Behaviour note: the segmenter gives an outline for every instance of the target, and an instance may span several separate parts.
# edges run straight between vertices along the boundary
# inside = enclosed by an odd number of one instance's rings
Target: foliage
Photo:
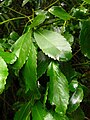
[[[90,101],[89,91],[90,89],[90,39],[89,35],[90,27],[90,4],[89,0],[55,0],[57,1],[51,0],[52,1],[44,0],[25,0],[21,1],[17,0],[4,0],[0,2],[0,64],[0,119],[7,120],[13,119],[16,120],[20,119],[21,120],[80,120],[89,119]]]

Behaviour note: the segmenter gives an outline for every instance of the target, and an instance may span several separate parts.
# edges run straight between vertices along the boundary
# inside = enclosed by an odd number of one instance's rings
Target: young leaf
[[[85,56],[89,58],[90,60],[90,34],[89,36],[90,28],[90,20],[86,20],[88,21],[84,21],[82,24],[82,27],[80,35],[80,43],[81,49]]]
[[[61,114],[61,115],[66,113],[68,103],[69,97],[68,82],[66,78],[62,73],[59,68],[57,64],[53,63],[50,63],[48,70],[48,74],[50,77],[50,83],[49,94],[49,98],[50,102],[52,105],[56,105],[56,109],[55,109],[57,113]]]
[[[70,45],[62,35],[58,33],[52,31],[46,30],[42,30],[44,31],[38,31],[34,33],[34,36],[37,43],[40,48],[40,50],[41,48],[43,52],[50,57],[56,60],[58,60],[65,61],[70,59],[72,55],[71,53],[71,49]]]
[[[13,64],[16,60],[17,58],[15,54],[13,53],[8,52],[0,51],[0,55],[5,61],[5,62],[9,64]]]
[[[25,81],[26,87],[26,93],[30,88],[30,90],[34,90],[36,86],[37,74],[37,69],[36,71],[37,67],[37,55],[35,47],[32,42],[30,46],[29,45],[30,49],[30,52],[26,63],[23,69],[23,76]]]
[[[0,55],[0,95],[2,93],[5,87],[6,81],[8,74],[8,69],[6,64],[2,57]]]
[[[61,19],[65,20],[69,20],[71,17],[62,7],[56,6],[52,6],[49,10],[49,12],[57,17],[59,17]]]
[[[28,57],[30,50],[30,46],[32,41],[31,40],[31,32],[26,32],[28,33],[23,34],[15,43],[12,47],[13,52],[18,58],[14,65],[14,68],[18,70],[20,70],[23,66],[28,58]]]
[[[30,109],[31,105],[31,101],[28,102],[23,105],[22,106],[16,113],[14,119],[14,120],[30,120],[30,115],[31,110]],[[29,119],[28,119],[28,118],[29,118]]]
[[[33,28],[39,25],[45,21],[46,17],[44,13],[41,13],[37,15],[34,19],[31,25],[30,24],[30,28]]]
[[[73,112],[74,111],[79,107],[80,103],[81,101],[82,103],[83,97],[83,89],[82,88],[78,88],[74,93],[71,98],[70,101],[69,107],[68,108],[68,112]]]

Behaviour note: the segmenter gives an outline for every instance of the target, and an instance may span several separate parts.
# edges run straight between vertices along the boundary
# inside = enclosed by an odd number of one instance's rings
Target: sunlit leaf
[[[72,57],[70,44],[66,41],[66,39],[60,34],[52,31],[46,30],[42,30],[44,31],[38,31],[34,33],[34,36],[37,43],[40,48],[40,50],[41,48],[43,52],[47,55],[55,60],[59,60],[64,61],[68,60]]]
[[[70,104],[69,105],[68,112],[72,112],[76,110],[79,106],[83,99],[83,89],[81,88],[77,88],[76,91],[75,91],[70,99]]]
[[[28,0],[23,0],[22,7],[30,1]]]
[[[76,88],[77,90],[78,85],[78,81],[76,80],[72,80],[69,86],[69,89],[73,92],[75,92]]]
[[[68,103],[69,97],[68,82],[66,78],[62,73],[59,68],[57,64],[53,63],[50,63],[48,70],[48,74],[50,77],[50,83],[49,87],[50,85],[49,92],[49,97],[48,95],[51,104],[54,105],[56,105],[56,109],[55,109],[57,113],[61,114],[62,115],[66,113]]]
[[[8,52],[0,51],[0,55],[5,61],[5,62],[9,64],[13,64],[17,59],[16,55],[13,53]]]
[[[2,57],[0,55],[0,95],[2,93],[5,88],[6,81],[8,74],[8,69],[6,64]]]
[[[49,12],[57,17],[59,17],[61,19],[65,20],[69,20],[71,17],[62,7],[56,6],[52,6],[49,10]]]
[[[85,2],[90,4],[90,0],[84,0],[82,1],[86,1]]]
[[[88,21],[84,21],[82,24],[82,27],[80,35],[80,43],[81,49],[85,56],[89,58],[90,60],[90,37],[89,32],[90,34],[89,30],[90,32],[90,20],[86,20]]]
[[[31,40],[31,32],[28,32],[24,34],[14,43],[14,45],[12,46],[12,50],[13,52],[18,58],[14,65],[14,68],[18,70],[22,68],[28,58],[28,57],[30,50],[30,46],[32,41]]]

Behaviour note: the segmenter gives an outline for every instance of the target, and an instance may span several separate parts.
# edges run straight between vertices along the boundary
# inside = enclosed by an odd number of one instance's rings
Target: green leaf
[[[14,31],[10,33],[10,38],[15,41],[19,38],[19,36],[17,32]]]
[[[12,47],[13,52],[18,58],[14,65],[14,68],[18,70],[20,70],[23,66],[28,58],[28,57],[30,50],[30,46],[32,41],[31,38],[31,32],[32,31],[28,32],[22,35],[15,43]]]
[[[42,51],[41,51],[39,52],[38,53],[38,62],[37,71],[37,75],[38,79],[43,75],[48,67],[48,66],[50,62],[50,61],[47,56],[46,57]]]
[[[30,114],[31,110],[30,109],[31,105],[31,101],[30,101],[26,103],[21,106],[21,107],[16,113],[14,117],[14,120],[30,120]]]
[[[6,64],[2,57],[0,55],[0,95],[2,93],[5,88],[6,81],[8,74],[8,69]]]
[[[69,120],[85,120],[85,116],[84,113],[80,107],[78,109],[70,114],[69,115]]]
[[[8,52],[0,51],[0,55],[5,61],[5,62],[9,64],[13,64],[17,59],[16,55],[13,53]]]
[[[22,7],[30,1],[28,0],[23,0]]]
[[[90,0],[82,0],[84,1],[89,4],[90,4]]]
[[[30,46],[29,45],[30,49],[30,52],[26,63],[23,69],[23,76],[25,81],[26,87],[26,93],[30,88],[30,90],[34,90],[36,87],[37,73],[37,53],[34,45],[33,44],[32,42]]]
[[[49,98],[50,102],[52,105],[56,105],[56,109],[55,109],[57,113],[61,114],[62,115],[66,113],[68,103],[69,97],[68,82],[66,78],[62,73],[59,68],[57,64],[53,63],[50,63],[48,70],[48,74],[50,77],[50,81],[49,94]]]
[[[65,20],[69,20],[71,17],[62,7],[56,6],[52,6],[49,10],[49,12],[57,17],[59,17],[61,19]]]
[[[44,108],[40,102],[37,102],[32,108],[32,120],[44,120],[44,118],[47,114],[47,112]]]
[[[73,92],[75,92],[76,88],[77,90],[78,85],[78,81],[76,80],[72,80],[69,86],[69,89]]]
[[[34,36],[37,43],[40,48],[40,50],[41,48],[43,52],[47,55],[55,60],[59,60],[64,61],[68,60],[72,57],[70,44],[66,41],[66,39],[60,34],[52,31],[46,30],[42,30],[44,31],[38,31],[34,33]]]
[[[77,88],[76,91],[75,91],[70,99],[69,107],[68,108],[68,112],[72,112],[76,110],[79,106],[83,99],[83,89],[81,88]]]
[[[33,28],[39,25],[45,21],[46,17],[44,13],[41,13],[37,15],[34,19],[31,25],[30,24],[30,28]]]
[[[86,20],[88,21],[84,21],[82,24],[82,27],[80,35],[80,43],[81,49],[85,56],[89,58],[90,60],[90,34],[89,36],[90,30],[90,20]]]
[[[69,120],[67,116],[65,115],[63,115],[63,116],[54,112],[54,115],[53,115],[55,119],[56,120]]]
[[[70,44],[71,45],[72,45],[74,41],[74,38],[71,33],[70,35],[69,32],[65,32],[64,35],[64,36],[66,39]]]

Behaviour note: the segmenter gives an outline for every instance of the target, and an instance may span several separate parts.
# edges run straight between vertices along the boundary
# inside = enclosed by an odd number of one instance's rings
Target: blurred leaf
[[[14,31],[10,33],[10,38],[15,41],[19,38],[19,36],[17,32]]]
[[[84,113],[80,107],[78,109],[70,114],[69,115],[69,120],[85,120],[85,116]]]
[[[30,101],[28,102],[27,102],[21,106],[21,107],[16,113],[14,117],[14,120],[30,120],[30,114],[31,110],[30,109],[31,105],[31,101]]]
[[[38,79],[44,74],[50,62],[48,58],[47,59],[47,55],[46,57],[42,51],[41,51],[39,52],[38,53],[38,60],[37,73]]]
[[[38,31],[34,33],[34,36],[37,43],[40,48],[40,50],[41,48],[43,52],[47,55],[55,60],[59,60],[64,61],[71,59],[72,55],[71,53],[71,49],[70,45],[62,35],[58,33],[52,31],[46,30],[42,30],[44,31]]]
[[[75,91],[70,99],[70,103],[68,108],[68,112],[70,112],[70,113],[76,110],[79,106],[83,99],[83,89],[81,88],[77,88],[76,91]]]
[[[78,81],[76,80],[72,80],[69,86],[69,89],[73,92],[75,92],[76,88],[77,90],[78,85]]]
[[[13,53],[8,52],[0,51],[0,55],[5,61],[5,62],[9,64],[13,64],[17,59],[16,55]]]
[[[90,29],[90,20],[86,20],[88,21],[84,21],[82,24],[82,27],[80,35],[80,42],[81,50],[84,54],[84,55],[90,59],[90,37],[89,33]]]
[[[61,19],[65,20],[69,20],[71,17],[62,7],[56,6],[52,6],[49,10],[49,12],[57,17],[59,17]]]
[[[5,88],[6,81],[8,74],[8,69],[6,64],[2,57],[0,55],[0,95],[2,93]]]
[[[23,0],[22,7],[30,1],[28,0]]]
[[[34,19],[30,26],[30,28],[33,28],[39,25],[45,21],[46,17],[44,13],[41,13],[37,15]]]
[[[70,35],[69,32],[65,32],[64,35],[64,36],[66,39],[70,44],[71,45],[72,45],[74,41],[74,38],[71,33]]]
[[[31,32],[32,31],[28,32],[22,35],[12,46],[13,53],[18,57],[17,61],[15,62],[14,67],[15,69],[20,70],[23,66],[28,58],[28,57],[30,50],[30,46],[32,41],[31,40]]]
[[[26,93],[30,88],[30,90],[34,90],[36,87],[37,73],[37,53],[34,45],[33,44],[32,42],[30,46],[29,45],[30,49],[30,50],[28,58],[26,63],[23,69],[23,76],[25,81],[26,87]]]
[[[56,109],[55,109],[57,113],[61,114],[62,115],[66,113],[68,103],[69,97],[68,82],[66,78],[62,73],[59,68],[57,64],[53,63],[50,63],[48,70],[48,76],[50,76],[50,82],[49,87],[50,85],[49,92],[49,97],[48,95],[51,104],[54,105],[56,105]]]
[[[85,2],[90,4],[90,0],[84,0],[82,1],[86,1]]]

